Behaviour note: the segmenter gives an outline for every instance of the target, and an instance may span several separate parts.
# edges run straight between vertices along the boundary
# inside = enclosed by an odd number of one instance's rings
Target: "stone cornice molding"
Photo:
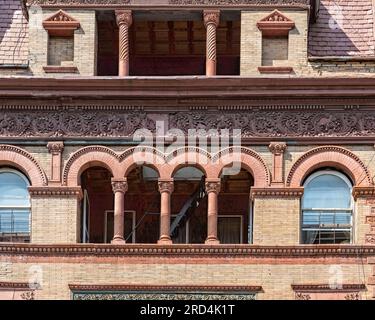
[[[82,199],[83,195],[83,193],[81,187],[70,187],[51,186],[47,187],[29,187],[29,193],[32,198],[39,197],[77,197],[78,199]]]
[[[375,198],[375,187],[353,187],[353,189],[352,193],[355,200],[356,200],[359,198],[366,198],[370,197],[371,198]]]
[[[163,8],[169,8],[191,9],[192,7],[196,9],[217,8],[217,7],[224,8],[273,8],[277,7],[282,8],[302,8],[306,10],[310,8],[310,0],[235,0],[237,1],[229,0],[151,0],[139,2],[140,1],[126,0],[45,0],[27,0],[27,6],[36,5],[43,7],[84,8],[131,8],[144,9],[148,8],[152,9]]]
[[[99,285],[91,285],[73,284],[69,284],[70,290],[75,291],[82,291],[86,292],[91,291],[140,291],[177,292],[241,292],[259,292],[263,291],[262,286],[235,286],[231,285],[227,286],[223,285],[219,286],[211,286],[209,285],[205,286],[179,285],[131,285],[123,284],[113,285],[109,284]]]
[[[375,245],[358,246],[352,245],[327,245],[271,246],[239,245],[215,245],[214,247],[207,245],[134,245],[79,244],[65,245],[48,245],[24,244],[0,243],[0,254],[24,255],[39,256],[91,256],[177,256],[189,256],[226,257],[230,256],[247,257],[251,258],[256,257],[288,257],[292,258],[303,257],[318,257],[327,258],[328,256],[337,257],[375,257]]]
[[[72,36],[77,29],[80,28],[80,23],[72,17],[62,10],[60,10],[44,20],[42,24],[45,30],[47,30],[50,36]]]
[[[273,198],[300,198],[302,197],[304,192],[304,188],[303,187],[297,188],[283,188],[271,187],[269,188],[251,188],[250,194],[252,199],[259,198],[268,198],[266,197]]]
[[[291,30],[295,27],[295,23],[279,11],[275,9],[271,14],[260,20],[257,24],[258,29],[262,32],[262,35],[268,37],[287,36]]]
[[[338,288],[336,288],[328,284],[293,284],[291,286],[294,291],[303,292],[343,292],[350,291],[348,292],[357,291],[365,291],[366,289],[366,285],[364,284],[343,284]]]
[[[0,291],[5,289],[6,290],[12,289],[13,290],[31,290],[30,288],[30,284],[27,282],[0,282]]]

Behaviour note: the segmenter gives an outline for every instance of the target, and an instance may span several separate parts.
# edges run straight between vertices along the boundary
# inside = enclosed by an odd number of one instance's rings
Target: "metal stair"
[[[174,220],[172,224],[171,223],[170,234],[172,239],[177,237],[180,227],[184,226],[192,214],[199,206],[201,202],[206,196],[205,185],[205,177],[202,177],[198,188],[194,194],[190,197]]]

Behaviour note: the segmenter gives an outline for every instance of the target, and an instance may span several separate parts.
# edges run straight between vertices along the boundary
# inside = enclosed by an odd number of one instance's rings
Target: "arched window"
[[[302,243],[307,244],[327,244],[350,243],[352,238],[352,221],[353,211],[352,184],[346,176],[336,171],[323,170],[315,173],[308,177],[304,185],[304,195],[302,199]]]
[[[29,183],[28,179],[21,173],[15,170],[6,168],[7,169],[0,169],[0,241],[25,242],[29,241],[30,235],[30,201],[28,189]]]

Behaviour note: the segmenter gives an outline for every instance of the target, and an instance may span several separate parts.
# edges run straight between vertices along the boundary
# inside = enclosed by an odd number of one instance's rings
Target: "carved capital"
[[[286,151],[287,147],[286,143],[284,142],[271,142],[269,146],[269,150],[274,154],[277,155],[282,154]]]
[[[129,27],[132,25],[133,20],[132,15],[132,11],[130,10],[115,10],[116,19],[118,26],[125,24],[126,25]]]
[[[122,193],[126,193],[128,190],[128,186],[127,179],[119,179],[121,180],[116,179],[112,179],[111,183],[112,185],[112,189],[114,193],[120,192]]]
[[[207,29],[207,26],[211,24],[212,24],[217,28],[220,22],[220,10],[206,10],[203,12],[204,24]]]
[[[205,183],[205,189],[207,193],[211,193],[212,192],[218,194],[220,192],[221,188],[221,183],[220,179],[213,179],[211,180],[207,179]]]
[[[160,180],[160,178],[158,182],[159,192],[162,193],[166,192],[170,194],[174,191],[174,184],[173,179],[171,180]]]
[[[49,153],[56,154],[61,154],[64,149],[64,143],[61,141],[57,141],[55,142],[49,142],[47,145],[47,147],[49,151]]]

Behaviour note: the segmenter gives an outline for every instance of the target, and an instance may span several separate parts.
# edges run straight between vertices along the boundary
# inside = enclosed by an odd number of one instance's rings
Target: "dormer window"
[[[262,73],[289,73],[293,72],[292,67],[288,66],[289,38],[289,32],[295,27],[295,23],[287,17],[277,10],[275,10],[269,15],[258,22],[257,25],[258,29],[262,32],[262,65],[257,69]]]
[[[49,36],[48,43],[48,65],[43,68],[46,73],[74,73],[78,71],[74,64],[74,32],[80,27],[80,23],[62,10],[60,10],[48,18],[43,23],[43,28],[47,31]]]

